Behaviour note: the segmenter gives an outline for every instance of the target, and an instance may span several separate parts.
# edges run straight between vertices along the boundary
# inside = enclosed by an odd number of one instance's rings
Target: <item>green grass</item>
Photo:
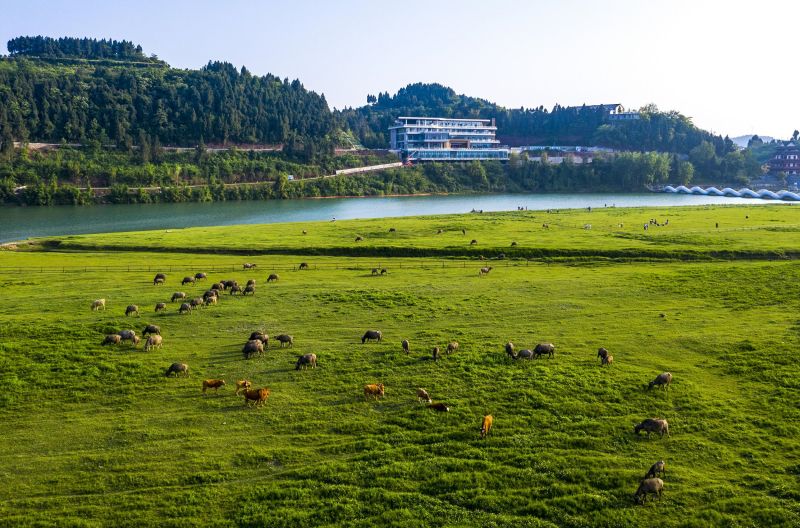
[[[684,526],[794,526],[800,524],[800,414],[797,369],[800,340],[799,268],[793,261],[615,262],[590,257],[561,263],[503,261],[486,277],[478,277],[477,261],[259,254],[257,271],[241,271],[242,255],[180,253],[174,249],[187,246],[232,249],[278,246],[301,249],[347,247],[354,232],[376,247],[461,247],[463,225],[469,238],[509,239],[556,248],[646,247],[654,242],[623,238],[599,228],[615,214],[627,225],[663,215],[654,210],[615,210],[589,213],[562,212],[544,234],[527,215],[478,215],[271,226],[253,226],[66,238],[90,247],[162,243],[163,251],[0,251],[0,382],[0,525],[16,526],[612,526]],[[787,233],[799,220],[793,206],[681,210],[669,216],[671,226],[648,231],[678,253],[688,247],[684,237],[704,239],[703,252],[724,246],[752,252],[797,249],[798,239]],[[255,298],[224,297],[219,305],[180,317],[175,303],[164,316],[151,312],[174,291],[201,293],[207,285],[179,286],[183,275],[212,268],[210,279],[258,279]],[[161,325],[165,345],[155,352],[98,346],[105,333],[130,327],[140,332],[148,322]],[[270,348],[264,358],[242,360],[241,347],[252,329],[295,335],[295,349]],[[639,477],[658,459],[668,461],[662,503],[632,504]],[[513,362],[501,350],[508,339],[520,348],[551,340],[557,347],[555,359]],[[233,381],[245,377],[273,392],[264,409],[247,408],[233,394]],[[635,437],[632,426],[648,416],[669,419],[671,438]],[[434,413],[416,402],[417,386],[451,407],[451,413]],[[676,377],[670,391],[644,391],[645,383],[667,369]],[[319,354],[319,369],[297,372],[290,362],[306,351]],[[453,339],[460,342],[460,351],[436,363],[422,358]],[[201,379],[220,376],[230,383],[216,395],[200,395]],[[190,363],[191,378],[164,378],[163,372],[174,360]],[[363,384],[384,382],[387,395],[380,401],[363,401]],[[383,330],[384,342],[361,346],[360,336],[370,327]],[[493,433],[482,441],[477,433],[484,412],[495,416]],[[594,356],[601,345],[613,352],[615,364],[601,369]],[[153,287],[151,271],[169,267],[168,285]],[[89,303],[100,296],[109,299],[107,312],[89,312]],[[124,318],[126,304],[140,305],[142,318]],[[380,263],[390,271],[374,278],[368,270]],[[402,243],[381,236],[392,225]],[[592,214],[592,231],[574,228]],[[399,349],[403,337],[412,343],[409,357]],[[720,233],[702,226],[720,217]],[[273,269],[282,275],[278,283],[265,284]],[[302,260],[312,265],[309,271],[291,270]]]

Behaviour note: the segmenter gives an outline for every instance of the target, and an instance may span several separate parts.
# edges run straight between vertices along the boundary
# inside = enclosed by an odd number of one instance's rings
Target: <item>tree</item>
[[[754,147],[760,146],[763,145],[763,140],[757,135],[753,135],[748,141],[747,147],[748,149]]]
[[[792,135],[792,140],[796,142],[798,140],[798,136],[800,136],[800,131],[796,130],[795,129]]]

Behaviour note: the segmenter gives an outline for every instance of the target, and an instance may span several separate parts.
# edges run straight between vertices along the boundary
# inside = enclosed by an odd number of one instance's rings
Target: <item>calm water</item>
[[[727,197],[700,196],[662,193],[639,194],[512,194],[366,198],[315,199],[232,202],[130,205],[30,207],[0,206],[0,243],[31,237],[219,225],[267,223],[363,218],[406,216],[468,212],[474,209],[489,211],[507,211],[522,206],[532,210],[561,209],[590,207],[597,208],[614,205],[620,207],[643,206],[677,206],[711,204],[764,204],[776,202]]]

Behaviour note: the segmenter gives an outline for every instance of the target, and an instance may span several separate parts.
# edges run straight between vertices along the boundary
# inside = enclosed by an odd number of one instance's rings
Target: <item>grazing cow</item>
[[[92,311],[96,311],[101,310],[99,309],[105,310],[106,300],[104,299],[97,299],[91,303],[91,309]]]
[[[670,387],[673,377],[670,372],[664,372],[656,377],[653,381],[649,382],[648,386],[648,390],[653,388],[654,386],[663,387],[665,391]]]
[[[235,284],[230,287],[230,295],[234,295],[237,293],[243,294],[243,289],[237,284]]]
[[[189,304],[193,309],[200,306],[204,305],[204,299],[200,297],[199,298],[195,298],[191,300]]]
[[[408,354],[409,352],[409,341],[407,340],[403,340],[401,343],[401,345],[405,353]]]
[[[154,285],[163,284],[165,283],[166,279],[166,275],[163,273],[159,273],[155,275],[153,282]]]
[[[554,358],[554,352],[555,346],[551,343],[541,343],[537,344],[533,351],[536,359],[544,355],[548,355],[548,358]]]
[[[489,433],[493,425],[493,415],[485,415],[483,418],[481,427],[480,432],[480,437],[485,438]]]
[[[293,336],[285,334],[282,334],[275,336],[275,339],[280,342],[280,347],[283,348],[285,344],[286,346],[291,347],[293,346]]]
[[[478,243],[476,239],[472,239],[470,243],[470,245],[477,245],[477,243]]]
[[[355,242],[359,242],[363,241],[363,237],[359,236],[358,235],[355,239]]]
[[[254,296],[255,290],[255,286],[253,285],[249,285],[243,290],[242,295],[245,296],[249,294]]]
[[[155,312],[166,311],[167,307],[167,304],[163,302],[160,302],[155,305]]]
[[[374,397],[377,399],[385,395],[385,389],[383,384],[368,384],[364,386],[364,395],[366,400],[369,397]]]
[[[380,274],[383,275],[387,274],[388,272],[389,271],[385,268],[381,268],[380,270]]]
[[[206,306],[212,305],[213,304],[217,304],[219,298],[215,295],[211,295],[213,296],[204,297],[205,301],[204,302]]]
[[[439,402],[435,403],[430,403],[428,404],[428,408],[430,408],[438,412],[449,412],[449,408],[446,404]]]
[[[122,341],[130,341],[135,344],[136,342],[136,336],[137,338],[135,331],[129,329],[127,330],[123,330],[119,332],[118,333]]]
[[[512,354],[512,358],[516,360],[521,359],[533,359],[535,354],[532,350],[528,349],[524,349],[522,350],[521,350],[517,353]]]
[[[257,264],[251,263],[247,263],[243,264],[243,270],[255,269],[257,266]]]
[[[193,276],[187,276],[182,279],[181,285],[189,284],[193,284],[197,281],[196,280]]]
[[[367,330],[362,337],[362,345],[367,341],[376,340],[381,343],[382,337],[382,332],[378,330]]]
[[[147,325],[142,332],[142,335],[152,334],[156,334],[160,335],[160,327],[150,324],[152,325]]]
[[[608,350],[602,347],[598,349],[597,357],[601,360],[601,364],[609,354]]]
[[[194,278],[197,280],[203,280],[207,279],[207,274],[202,272],[199,272],[195,274]]]
[[[225,381],[221,379],[207,379],[202,381],[202,393],[205,394],[208,389],[214,389],[216,393],[220,387],[225,386]]]
[[[147,351],[151,350],[154,348],[161,348],[162,346],[163,340],[162,336],[158,335],[159,334],[155,334],[149,336],[144,346],[144,350]]]
[[[512,342],[507,342],[505,346],[505,351],[509,356],[514,357],[515,357],[514,346]]]
[[[218,292],[220,291],[224,291],[225,289],[225,284],[222,282],[218,282],[220,283],[213,284],[210,289]]]
[[[243,348],[243,354],[245,359],[250,359],[254,355],[262,355],[264,351],[264,344],[258,339],[248,341]]]
[[[235,384],[236,388],[235,389],[234,395],[238,396],[241,391],[248,389],[250,389],[252,383],[248,380],[238,380]]]
[[[188,303],[182,303],[180,307],[179,308],[179,313],[183,314],[184,313],[191,313],[192,309],[192,306]]]
[[[390,227],[389,232],[396,232],[396,228],[391,228]]]
[[[187,294],[183,292],[176,292],[172,294],[171,298],[171,302],[175,302],[177,300],[181,299],[185,299],[187,296]]]
[[[609,354],[604,358],[602,359],[601,366],[606,365],[611,365],[613,362],[613,356]]]
[[[234,280],[227,280],[222,282],[223,286],[223,290],[226,290],[231,287],[238,284],[238,282]]]
[[[299,269],[302,270],[306,270],[310,268],[306,262],[302,262],[301,264],[300,262]]]
[[[176,377],[182,375],[188,377],[189,375],[189,366],[184,363],[174,363],[166,370],[165,376],[169,377],[171,374],[175,374]]]
[[[430,396],[426,390],[422,388],[418,388],[417,391],[417,397],[419,402],[433,403],[432,402],[432,400]]]
[[[665,463],[662,459],[652,465],[646,474],[644,478],[645,479],[658,477],[660,475],[665,475],[666,472],[665,467]]]
[[[438,361],[438,360],[440,356],[440,350],[438,346],[434,346],[432,350],[432,357],[434,361]]]
[[[448,344],[446,348],[446,352],[448,355],[452,352],[453,352],[457,351],[459,347],[459,343],[456,341],[448,343]]]
[[[373,276],[374,275],[378,275],[379,273],[379,268],[373,268],[371,272]]]
[[[212,289],[203,293],[203,299],[206,300],[210,297],[218,297],[219,293],[218,294],[218,290]]]
[[[139,309],[137,305],[130,305],[126,307],[125,315],[128,316],[135,313],[138,317],[139,315]]]
[[[660,500],[662,496],[664,485],[663,481],[658,478],[650,478],[642,481],[634,495],[634,501],[640,504],[645,504],[648,493],[649,494],[653,494]]]
[[[280,275],[272,273],[274,274],[270,274],[267,280],[267,282],[279,281],[279,276]]]
[[[111,335],[106,335],[101,345],[105,346],[106,345],[119,345],[121,342],[121,336],[117,334],[113,334]]]
[[[270,394],[270,390],[266,388],[259,389],[244,389],[245,406],[250,405],[251,401],[254,406],[264,405],[266,402]]]
[[[303,369],[304,371],[307,367],[316,368],[317,362],[317,356],[313,353],[303,355],[299,356],[294,368],[297,370]]]
[[[252,332],[249,339],[252,340],[257,340],[261,341],[264,345],[264,346],[268,348],[269,342],[269,335],[263,332],[257,331],[256,332]]]
[[[249,279],[246,284],[246,288],[248,286],[255,286],[256,284],[256,280],[254,279]]]
[[[641,430],[646,431],[648,439],[652,433],[659,433],[662,439],[665,433],[669,437],[668,421],[661,419],[649,418],[634,427],[634,432],[638,435]]]

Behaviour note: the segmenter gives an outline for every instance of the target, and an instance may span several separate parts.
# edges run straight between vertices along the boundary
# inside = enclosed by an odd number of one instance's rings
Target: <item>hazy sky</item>
[[[756,133],[787,138],[800,124],[798,96],[800,85],[800,3],[796,0],[607,0],[455,0],[340,0],[336,1],[148,0],[0,0],[0,43],[18,35],[85,36],[132,40],[176,67],[197,68],[212,60],[225,60],[259,74],[271,73],[292,79],[299,78],[307,88],[324,93],[331,107],[364,105],[366,95],[399,88],[413,82],[439,82],[465,94],[482,97],[507,107],[569,105],[618,102],[633,109],[651,102],[663,110],[679,110],[700,126],[729,136]]]

